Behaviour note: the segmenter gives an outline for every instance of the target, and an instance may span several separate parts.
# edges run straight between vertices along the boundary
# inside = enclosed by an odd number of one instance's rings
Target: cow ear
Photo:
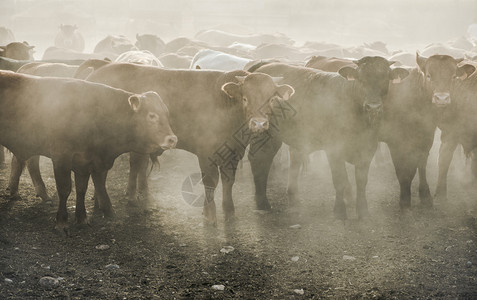
[[[343,77],[349,80],[354,80],[358,78],[358,71],[352,67],[346,66],[339,69],[338,73]]]
[[[276,91],[276,92],[281,99],[286,101],[287,99],[288,101],[295,92],[294,88],[289,85],[285,84],[277,86]]]
[[[201,70],[200,69],[202,68],[198,65],[196,65],[195,69]]]
[[[391,79],[393,83],[398,83],[409,75],[409,71],[403,68],[395,68],[391,70],[390,75],[390,81]]]
[[[239,84],[232,82],[228,82],[223,85],[221,89],[224,92],[232,99],[236,99],[236,100],[240,99],[241,93],[241,87]]]
[[[133,95],[128,98],[128,100],[129,104],[135,113],[136,112],[140,109],[139,108],[141,100],[139,95]]]
[[[469,64],[465,64],[457,69],[456,74],[456,76],[462,80],[463,80],[469,77],[473,74],[476,69],[475,66]]]
[[[426,58],[422,56],[421,57],[417,51],[416,53],[416,59],[417,65],[418,65],[420,70],[423,72],[424,72],[426,61],[427,63],[427,58]]]

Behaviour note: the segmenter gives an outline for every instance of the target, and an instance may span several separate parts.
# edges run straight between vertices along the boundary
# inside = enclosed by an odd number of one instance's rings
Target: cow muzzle
[[[382,107],[382,103],[372,102],[365,102],[363,106],[364,110],[364,111],[368,117],[369,124],[373,124],[377,123],[380,118],[382,114],[383,109]]]
[[[440,107],[445,107],[451,103],[451,98],[449,93],[445,93],[442,92],[438,93],[434,93],[432,99],[432,103],[437,107],[442,108]]]
[[[160,145],[163,150],[166,150],[171,149],[176,147],[178,140],[177,136],[173,135],[169,135],[165,137],[164,142]]]
[[[257,133],[259,133],[265,131],[269,129],[269,123],[268,119],[264,118],[251,118],[249,122],[249,128],[252,132]]]

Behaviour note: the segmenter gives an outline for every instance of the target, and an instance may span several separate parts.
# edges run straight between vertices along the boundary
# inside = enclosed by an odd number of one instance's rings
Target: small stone
[[[226,254],[231,252],[234,251],[234,247],[230,246],[223,246],[225,247],[220,250],[221,253],[225,253]]]
[[[4,281],[6,283],[13,283],[13,280],[8,278],[5,278]]]
[[[472,262],[471,261],[467,261],[466,266],[468,268],[470,268],[472,266]]]
[[[467,240],[466,243],[468,244],[472,244],[473,242],[473,240]]]
[[[356,260],[356,258],[352,256],[344,255],[343,258],[343,260],[348,260],[352,261]]]
[[[18,247],[14,247],[14,249],[15,251],[19,251],[21,249]]]
[[[225,286],[220,284],[221,285],[212,285],[212,289],[214,290],[223,291],[225,288]]]
[[[95,248],[99,250],[106,250],[110,248],[110,246],[108,245],[103,244],[101,245],[97,245]]]
[[[374,256],[371,258],[375,259],[379,258],[379,256]]]
[[[299,256],[295,256],[291,258],[291,261],[296,262],[299,260]]]
[[[114,264],[108,264],[105,268],[108,270],[113,270],[121,268],[118,266],[120,265]]]
[[[39,281],[39,284],[44,287],[47,288],[51,288],[55,287],[59,285],[59,280],[56,278],[48,276],[44,276],[46,277],[42,277]]]
[[[304,293],[304,290],[302,289],[294,289],[294,291],[293,289],[294,293],[301,295],[305,294]]]
[[[290,228],[293,229],[300,229],[301,227],[301,225],[299,224],[294,224],[296,225],[291,225]]]
[[[179,247],[186,247],[188,245],[186,244],[179,244]]]

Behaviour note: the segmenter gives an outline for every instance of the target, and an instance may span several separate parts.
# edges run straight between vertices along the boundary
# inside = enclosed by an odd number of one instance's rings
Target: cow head
[[[337,73],[349,80],[354,81],[352,92],[354,97],[362,108],[368,118],[369,124],[375,124],[380,118],[382,114],[383,101],[387,95],[390,81],[396,83],[408,76],[410,72],[402,68],[397,68],[391,69],[390,66],[395,62],[389,61],[379,56],[371,57],[367,56],[355,61],[356,68],[349,66],[342,67]]]
[[[474,66],[467,64],[461,66],[457,65],[464,60],[462,59],[454,59],[453,57],[446,55],[434,55],[428,58],[423,57],[416,53],[416,60],[419,68],[423,75],[423,84],[425,89],[432,94],[432,102],[436,107],[441,108],[448,106],[451,102],[450,94],[457,80],[463,80],[471,75],[475,70]]]
[[[249,121],[249,129],[255,133],[259,133],[269,129],[269,117],[272,112],[272,101],[286,101],[294,94],[294,90],[291,86],[284,84],[278,86],[275,82],[282,78],[273,78],[267,74],[257,73],[253,73],[246,76],[235,76],[239,83],[229,82],[223,85],[222,89],[228,96],[236,101],[240,101],[244,108],[246,116]]]
[[[138,138],[134,145],[138,148],[133,151],[141,153],[150,153],[173,148],[176,146],[178,140],[172,131],[169,122],[169,113],[166,105],[156,92],[147,92],[142,94],[135,94],[130,96],[128,100],[130,106],[134,113],[135,135]]]

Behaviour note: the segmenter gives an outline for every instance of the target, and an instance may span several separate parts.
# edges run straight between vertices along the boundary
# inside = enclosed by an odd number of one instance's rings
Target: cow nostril
[[[174,136],[169,136],[166,138],[167,144],[173,147],[177,144],[177,138],[174,134]]]

